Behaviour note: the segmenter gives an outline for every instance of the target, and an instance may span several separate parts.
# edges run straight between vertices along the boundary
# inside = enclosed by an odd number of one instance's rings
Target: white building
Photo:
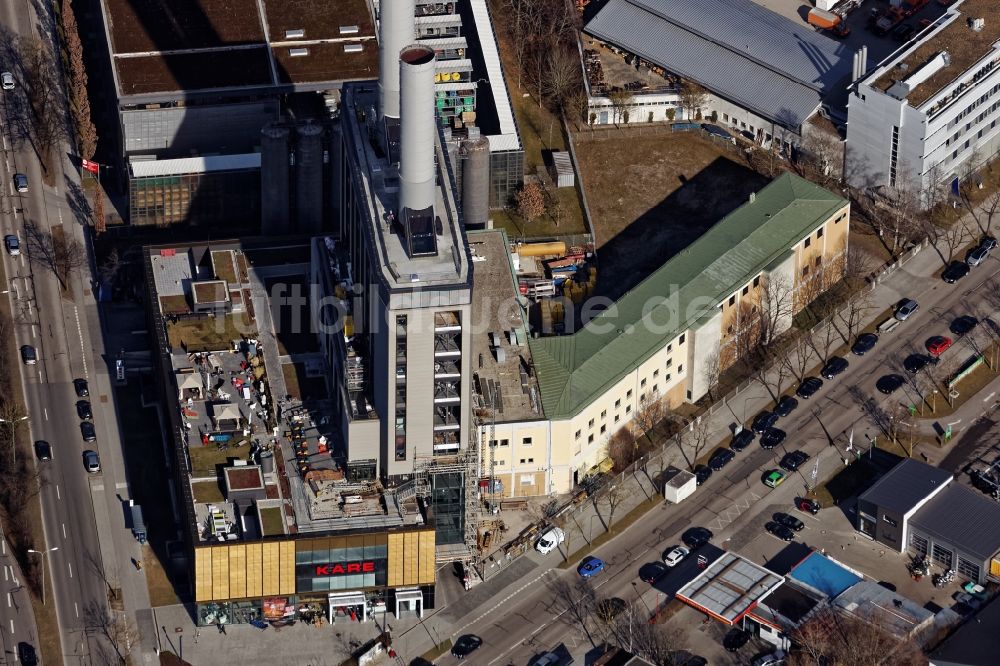
[[[1000,21],[996,0],[961,0],[935,22],[927,27],[914,43],[890,57],[859,82],[848,103],[847,170],[849,182],[858,187],[913,187],[925,191],[933,185],[964,178],[971,169],[995,155],[1000,147],[1000,67]]]

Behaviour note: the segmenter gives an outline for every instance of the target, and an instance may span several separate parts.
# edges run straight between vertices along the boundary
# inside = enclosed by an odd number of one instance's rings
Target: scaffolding
[[[426,497],[431,495],[431,476],[440,474],[455,473],[461,474],[464,490],[463,539],[464,547],[459,549],[438,549],[437,562],[464,561],[475,567],[479,560],[478,533],[480,515],[478,490],[479,464],[478,429],[473,429],[466,449],[451,455],[425,456],[416,456],[414,464],[414,494]]]

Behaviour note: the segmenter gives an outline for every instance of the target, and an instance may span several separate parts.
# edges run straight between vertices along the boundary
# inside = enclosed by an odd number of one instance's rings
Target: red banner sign
[[[83,158],[82,163],[82,168],[95,174],[99,172],[100,165],[97,163]]]
[[[315,576],[335,576],[347,574],[368,573],[375,573],[375,563],[371,561],[351,563],[334,563],[315,565]]]

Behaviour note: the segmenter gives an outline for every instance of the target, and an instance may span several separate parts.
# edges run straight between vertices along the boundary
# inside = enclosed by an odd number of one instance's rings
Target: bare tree
[[[841,333],[844,337],[845,343],[849,343],[861,329],[866,316],[873,308],[870,292],[866,290],[849,295],[843,307],[834,319],[841,328]]]
[[[608,444],[608,455],[614,463],[616,470],[623,471],[633,464],[638,457],[638,446],[634,434],[630,428],[626,427],[618,430],[610,437]]]
[[[798,158],[795,164],[795,169],[799,175],[824,187],[831,187],[836,185],[842,177],[842,168],[844,157],[844,144],[839,135],[831,131],[811,129],[803,135]]]
[[[68,290],[72,273],[87,265],[86,251],[76,238],[67,238],[62,226],[53,226],[51,231],[45,231],[34,222],[25,220],[24,227],[29,253],[32,261],[51,271],[56,277],[63,291]]]
[[[718,385],[721,373],[721,354],[720,349],[716,348],[706,356],[702,364],[702,378],[707,387],[707,394],[711,402],[715,400],[714,392]]]
[[[550,591],[555,613],[564,615],[565,621],[572,626],[582,628],[593,644],[590,626],[596,603],[596,594],[590,583],[585,579],[577,577],[570,579],[561,577],[547,579],[546,584]]]
[[[694,82],[685,80],[681,83],[679,96],[681,106],[685,111],[685,120],[700,119],[704,109],[709,103],[710,97],[706,89]]]
[[[813,616],[795,630],[794,640],[801,650],[789,654],[789,663],[794,666],[812,666],[823,663],[836,664],[864,664],[872,666],[916,666],[926,664],[926,660],[917,646],[909,638],[900,636],[884,627],[877,617],[858,617],[832,610],[825,610]]]
[[[555,46],[548,55],[547,66],[543,81],[543,89],[549,100],[560,112],[565,109],[569,101],[583,87],[581,64],[576,50],[560,44]]]
[[[613,112],[613,122],[617,124],[620,121],[628,123],[628,110],[634,102],[634,96],[630,91],[624,90],[613,90],[607,95],[611,103]]]
[[[885,248],[894,259],[898,258],[901,250],[911,243],[927,236],[934,228],[926,224],[920,193],[908,185],[901,185],[895,188],[883,187],[865,191],[855,198],[856,209],[873,228]],[[908,179],[901,177],[899,183],[907,183]]]
[[[669,411],[666,400],[655,391],[642,397],[633,417],[633,425],[646,439],[651,448],[655,445],[652,435],[653,430],[668,417]]]
[[[613,523],[615,512],[632,494],[631,487],[621,483],[616,483],[611,485],[602,496],[601,499],[608,509],[608,515],[607,526],[609,530]]]
[[[799,332],[786,344],[782,346],[778,353],[778,362],[784,365],[788,371],[797,381],[802,382],[815,360],[815,345],[812,339],[812,331]]]
[[[130,663],[130,653],[139,640],[138,629],[125,612],[114,611],[97,602],[90,602],[85,609],[85,623],[88,628],[97,632],[106,638],[115,652],[116,659],[110,655],[104,655],[105,663]]]
[[[711,443],[711,435],[710,420],[706,417],[699,417],[687,423],[676,435],[680,450],[690,471],[694,471],[694,464],[700,456],[702,452],[708,448]],[[685,452],[685,445],[690,452]]]
[[[62,113],[63,103],[56,64],[52,57],[49,49],[38,39],[20,41],[21,60],[23,64],[29,104],[34,120],[30,126],[36,150],[41,157],[47,157],[49,151],[66,137],[66,127]]]

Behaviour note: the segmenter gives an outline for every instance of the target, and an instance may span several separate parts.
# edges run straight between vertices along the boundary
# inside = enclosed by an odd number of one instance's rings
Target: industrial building
[[[609,438],[649,405],[663,400],[671,407],[701,399],[711,387],[711,373],[705,369],[716,360],[723,370],[738,358],[741,338],[753,328],[753,313],[767,284],[790,303],[779,326],[790,326],[791,314],[842,277],[847,253],[850,206],[847,200],[787,172],[752,196],[750,200],[718,222],[683,252],[670,259],[629,293],[574,332],[564,335],[528,336],[526,347],[519,344],[521,320],[510,319],[496,334],[476,371],[479,387],[501,386],[481,391],[481,407],[488,411],[480,426],[481,440],[492,442],[482,474],[500,480],[504,495],[541,495],[568,492],[593,470],[605,464]],[[498,353],[530,370],[520,385],[510,379],[510,369],[495,370]],[[476,270],[494,270],[503,264],[488,257]],[[512,264],[524,265],[531,257],[514,254]],[[502,397],[492,410],[492,394]],[[537,386],[537,402],[531,401]]]
[[[817,113],[841,123],[847,121],[841,93],[851,81],[852,54],[845,53],[837,41],[771,11],[750,0],[609,0],[584,27],[586,33],[671,74],[704,87],[711,94],[707,108],[699,109],[704,119],[716,111],[720,123],[749,133],[760,143],[798,144],[811,127],[806,121]],[[645,96],[636,95],[629,116],[645,122],[648,114],[640,105]],[[672,99],[657,100],[667,109]],[[678,120],[685,111],[677,109]]]
[[[913,459],[904,459],[870,488],[858,497],[857,523],[855,527],[860,533],[897,552],[923,556],[933,565],[945,569],[955,569],[960,577],[980,583],[1000,581],[1000,506],[994,501],[955,481],[950,473]]]
[[[847,176],[855,187],[887,187],[923,192],[926,201],[937,200],[928,191],[943,184],[957,193],[957,184],[1000,151],[1000,67],[1000,22],[996,18],[996,3],[991,0],[958,0],[947,12],[922,30],[919,37],[891,55],[857,83],[848,101],[849,119],[847,130]]]

